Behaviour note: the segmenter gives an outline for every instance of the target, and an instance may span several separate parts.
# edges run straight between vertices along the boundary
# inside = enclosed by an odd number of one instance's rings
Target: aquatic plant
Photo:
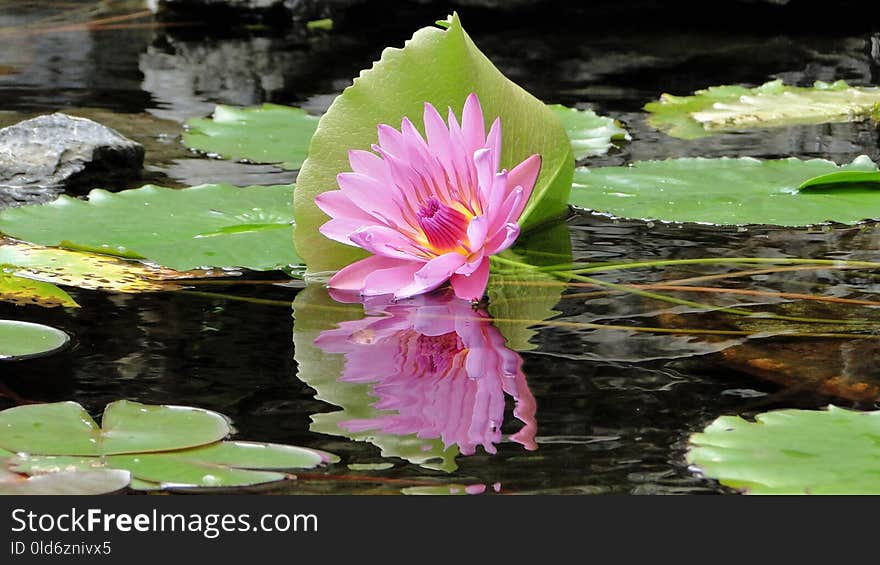
[[[438,288],[448,280],[459,298],[476,301],[484,295],[489,275],[489,257],[511,246],[521,231],[518,222],[535,185],[542,161],[539,155],[530,156],[509,171],[499,170],[501,155],[501,120],[497,117],[486,134],[483,112],[477,96],[471,93],[466,100],[460,125],[450,108],[447,125],[433,105],[426,102],[424,112],[426,140],[409,119],[404,118],[399,131],[385,124],[378,125],[378,145],[372,145],[375,153],[353,149],[348,156],[353,171],[337,175],[340,190],[324,192],[315,198],[316,205],[333,219],[320,226],[321,234],[341,243],[358,246],[373,254],[340,270],[329,282],[332,289],[357,290],[364,295],[393,294],[395,298],[405,298]]]

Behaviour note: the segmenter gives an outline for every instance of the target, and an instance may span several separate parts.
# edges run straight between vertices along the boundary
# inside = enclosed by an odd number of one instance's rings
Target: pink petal
[[[467,229],[467,235],[471,252],[474,252],[482,248],[485,242],[489,226],[489,222],[487,216],[475,216],[470,222]]]
[[[374,225],[360,228],[350,235],[350,240],[358,246],[374,254],[383,256],[411,261],[424,255],[415,247],[410,239],[397,230],[383,226]]]
[[[465,300],[474,301],[482,299],[488,282],[490,266],[489,258],[485,256],[476,270],[469,275],[454,274],[449,281],[457,297]]]
[[[384,124],[379,124],[377,128],[379,145],[387,152],[402,158],[406,157],[404,140],[402,134],[391,126]]]
[[[475,151],[485,146],[486,142],[486,134],[485,125],[482,108],[478,98],[473,92],[467,98],[465,102],[462,114],[462,131],[466,149],[470,155]]]
[[[519,235],[520,231],[519,225],[515,223],[508,223],[500,230],[487,242],[485,246],[487,253],[492,254],[498,253],[510,247],[515,241]]]
[[[449,131],[441,116],[434,106],[426,102],[424,113],[424,122],[428,146],[433,154],[434,153],[445,167],[451,166],[451,156],[452,150],[449,141]]]
[[[380,181],[388,178],[388,172],[387,167],[381,158],[372,152],[361,150],[352,150],[348,152],[349,162],[353,171],[373,178]]]
[[[508,175],[508,187],[511,189],[521,185],[523,191],[522,207],[524,208],[530,197],[541,168],[541,156],[536,154],[529,157],[511,170]]]
[[[397,291],[404,286],[411,284],[417,271],[421,269],[426,263],[416,261],[411,261],[407,262],[402,262],[397,266],[376,271],[366,276],[361,291],[365,296],[388,294],[394,294],[397,299]]]
[[[359,220],[365,223],[376,223],[378,220],[357,206],[340,190],[334,190],[322,193],[315,197],[315,203],[321,210],[332,218],[340,219]]]
[[[414,275],[409,284],[396,290],[395,299],[405,298],[436,289],[448,280],[458,268],[465,263],[466,257],[459,253],[452,252],[433,258],[422,266]]]
[[[493,166],[494,171],[498,171],[500,167],[500,162],[502,146],[502,133],[500,117],[494,120],[486,139],[486,147],[492,150],[495,158]]]
[[[497,170],[493,166],[495,159],[492,150],[483,148],[476,151],[473,156],[474,163],[477,175],[477,185],[480,204],[485,212],[492,195],[495,174]]]
[[[365,227],[365,223],[359,219],[337,218],[339,219],[332,219],[320,226],[319,231],[326,237],[332,240],[351,246],[357,246],[350,238],[350,235],[359,229]]]
[[[522,186],[517,186],[510,191],[505,199],[502,203],[491,210],[489,230],[490,238],[494,237],[505,224],[518,221],[524,207],[523,190]]]
[[[360,291],[363,289],[365,280],[368,276],[378,271],[391,269],[409,264],[410,262],[378,256],[371,256],[347,266],[335,274],[328,283],[329,287],[339,290],[345,290]]]
[[[376,179],[359,173],[351,173],[345,172],[337,175],[337,181],[341,190],[350,200],[364,211],[381,219],[390,225],[398,225],[404,221],[399,205],[394,201],[394,193],[387,184],[382,183]]]

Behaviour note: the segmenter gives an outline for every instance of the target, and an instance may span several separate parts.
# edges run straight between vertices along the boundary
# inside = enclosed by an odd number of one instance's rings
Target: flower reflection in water
[[[461,454],[472,455],[480,445],[488,453],[496,453],[496,446],[501,440],[506,394],[514,399],[513,415],[524,424],[510,439],[530,450],[536,449],[535,401],[523,374],[521,357],[506,346],[504,337],[491,323],[487,313],[473,308],[469,302],[456,298],[451,291],[419,296],[408,300],[390,303],[381,299],[369,299],[365,304],[367,318],[339,323],[336,329],[322,331],[313,344],[325,352],[344,355],[345,361],[340,383],[371,383],[371,394],[379,399],[372,404],[379,411],[369,417],[339,420],[338,425],[349,432],[356,433],[373,430],[384,434],[403,435],[415,434],[420,439],[440,439],[446,449],[456,445]],[[359,298],[333,293],[335,299],[350,302]]]

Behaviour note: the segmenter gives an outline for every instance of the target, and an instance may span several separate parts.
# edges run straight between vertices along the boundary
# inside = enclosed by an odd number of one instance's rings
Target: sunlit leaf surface
[[[541,102],[503,76],[479,50],[464,31],[458,18],[454,15],[447,31],[436,27],[422,28],[402,49],[386,48],[380,61],[360,75],[333,103],[321,120],[298,178],[295,197],[297,225],[295,234],[296,248],[311,272],[334,271],[365,256],[362,250],[331,241],[317,230],[328,218],[313,202],[318,194],[337,188],[336,175],[349,169],[348,152],[352,149],[368,150],[377,140],[376,125],[382,123],[399,127],[403,117],[408,117],[421,129],[424,103],[429,102],[442,110],[450,106],[460,117],[465,98],[472,92],[479,96],[487,123],[500,116],[502,122],[503,146],[501,166],[509,169],[534,153],[542,155],[542,170],[521,222],[526,228],[564,213],[570,189],[573,159],[569,140],[559,119]]]
[[[864,220],[880,218],[880,193],[873,182],[866,183],[861,175],[835,177],[834,190],[798,190],[802,184],[830,173],[877,173],[877,165],[863,155],[845,166],[821,159],[801,160],[793,158],[774,160],[761,160],[750,158],[687,158],[639,162],[626,167],[577,168],[571,200],[573,205],[620,217],[678,222],[696,222],[727,225],[766,224],[789,226],[805,226],[829,221],[850,224]]]
[[[186,278],[200,278],[214,273],[196,272],[186,273],[125,260],[101,254],[48,247],[0,238],[0,264],[7,278],[19,278],[87,289],[137,293],[179,289],[180,285],[168,281]],[[57,289],[51,292],[49,286],[34,287],[49,299],[60,300],[62,305],[72,305],[66,302],[71,299]],[[11,281],[9,289],[18,281]]]
[[[216,107],[211,119],[192,119],[187,122],[188,131],[183,134],[185,144],[194,149],[224,158],[243,160],[258,163],[278,163],[284,168],[294,170],[299,169],[307,155],[310,141],[316,130],[319,118],[308,114],[299,108],[270,104],[251,108],[238,108],[220,105]]]
[[[812,87],[786,86],[778,79],[754,88],[735,86],[716,86],[701,90],[690,96],[662,95],[659,101],[646,104],[644,109],[651,113],[648,122],[673,136],[688,139],[697,138],[719,132],[790,125],[867,120],[880,106],[880,87],[852,87],[842,80],[830,84],[819,81]]]
[[[291,245],[293,185],[238,187],[227,185],[203,185],[186,189],[172,189],[149,185],[141,188],[114,193],[93,189],[87,201],[63,196],[48,204],[7,209],[0,214],[0,231],[16,238],[44,245],[59,245],[114,255],[145,258],[169,268],[181,271],[203,267],[239,267],[257,270],[271,270],[301,263]],[[4,260],[0,249],[0,263],[10,263]]]
[[[33,280],[5,273],[0,270],[0,301],[10,302],[19,306],[34,305],[46,307],[55,307],[59,306],[74,307],[78,306],[74,299],[61,289],[52,284]]]
[[[718,418],[702,432],[691,436],[687,461],[709,477],[719,480],[722,484],[754,494],[880,494],[880,412],[858,412],[830,406],[827,410],[780,410],[759,414],[753,423],[739,417],[725,416]]]

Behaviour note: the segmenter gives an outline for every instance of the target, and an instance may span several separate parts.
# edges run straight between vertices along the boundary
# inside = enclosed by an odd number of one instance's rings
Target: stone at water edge
[[[70,116],[61,112],[37,117],[0,129],[0,207],[53,199],[62,189],[93,173],[100,173],[103,181],[108,177],[138,177],[143,165],[145,151],[143,146],[92,120]]]

